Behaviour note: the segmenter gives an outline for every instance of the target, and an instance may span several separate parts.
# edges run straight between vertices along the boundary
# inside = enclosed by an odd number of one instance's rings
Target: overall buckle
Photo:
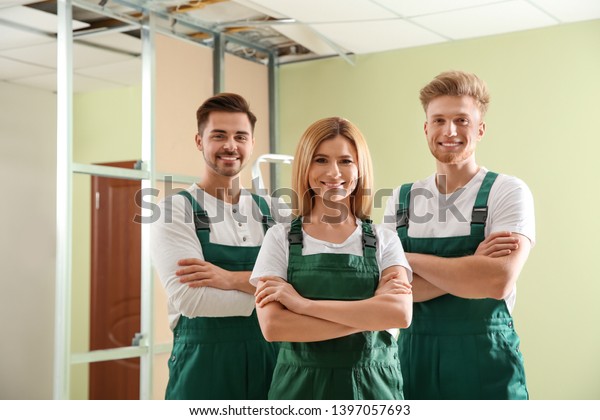
[[[195,212],[194,215],[194,221],[196,229],[197,230],[210,230],[210,219],[207,214],[207,213],[203,211],[204,212]]]
[[[486,207],[474,207],[472,213],[472,218],[471,223],[474,224],[485,224],[487,219],[488,209],[487,205]]]
[[[406,209],[399,209],[396,213],[396,229],[407,226],[409,221],[408,210]]]

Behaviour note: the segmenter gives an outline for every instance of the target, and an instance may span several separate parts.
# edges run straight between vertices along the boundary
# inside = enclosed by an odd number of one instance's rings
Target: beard
[[[239,165],[231,166],[219,165],[219,160],[217,156],[214,160],[207,159],[207,155],[204,155],[205,164],[212,169],[216,173],[225,176],[229,176],[229,177],[238,175],[244,167],[240,161]],[[230,156],[239,156],[233,154]],[[227,156],[227,153],[222,155]]]
[[[466,148],[456,152],[443,152],[436,148],[430,148],[430,152],[440,163],[449,164],[456,164],[464,161],[473,156],[474,150],[470,148]]]

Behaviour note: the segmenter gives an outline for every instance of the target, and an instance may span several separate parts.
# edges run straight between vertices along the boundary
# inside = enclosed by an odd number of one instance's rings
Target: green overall
[[[395,339],[386,331],[373,332],[369,331],[318,342],[295,343],[285,342],[281,346],[268,399],[324,399],[347,400],[370,399],[402,399],[402,378]],[[373,296],[379,282],[379,270],[376,258],[376,241],[369,222],[363,222],[363,256],[344,254],[328,254],[302,255],[302,222],[297,218],[293,223],[289,234],[290,248],[288,271],[288,281],[300,295],[313,300],[362,300]]]
[[[169,379],[165,399],[254,399],[266,399],[276,360],[278,345],[265,341],[259,326],[255,309],[249,317],[240,316],[222,317],[201,317],[189,318],[181,315],[174,330],[173,350],[168,363],[169,369]],[[226,270],[233,271],[252,271],[260,246],[251,246],[245,247],[222,245],[209,243],[210,221],[206,213],[192,196],[186,191],[179,194],[184,195],[192,204],[197,235],[200,241],[205,260]],[[263,225],[265,232],[272,223],[269,208],[265,200],[253,194],[254,200],[259,206],[263,215]]]
[[[513,321],[504,300],[486,299],[465,299],[447,294],[425,302],[414,303],[412,325],[407,329],[402,331],[399,338],[399,349],[404,379],[404,391],[406,399],[491,399],[528,399],[522,355],[519,350],[519,339],[515,331]],[[473,255],[484,236],[487,213],[488,196],[497,174],[488,171],[477,195],[472,214],[470,235],[455,237],[427,238],[414,238],[408,236],[410,194],[412,183],[401,186],[397,216],[397,231],[406,252],[428,254],[449,258]]]

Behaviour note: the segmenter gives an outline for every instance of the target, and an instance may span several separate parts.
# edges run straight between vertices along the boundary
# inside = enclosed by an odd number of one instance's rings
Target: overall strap
[[[300,216],[292,221],[290,230],[288,234],[289,248],[290,256],[301,256],[302,254],[303,239],[302,230],[302,221]]]
[[[252,192],[252,196],[255,202],[258,206],[262,215],[262,221],[263,228],[265,234],[269,228],[273,226],[275,222],[271,215],[270,209],[267,201],[262,197],[253,193]]]
[[[499,174],[489,171],[486,175],[478,192],[472,212],[471,223],[471,236],[478,236],[483,238],[488,214],[488,206],[487,206],[489,194],[492,186]]]
[[[373,231],[372,222],[370,219],[364,219],[362,225],[362,235],[363,257],[375,258],[376,254],[377,242],[376,237]],[[292,221],[290,230],[288,236],[290,255],[301,256],[303,243],[302,222],[301,218],[297,218]]]
[[[410,194],[413,183],[409,183],[402,185],[399,192],[398,205],[398,209],[396,213],[396,230],[399,237],[403,243],[408,237],[409,212],[410,198]]]
[[[376,258],[377,240],[373,230],[372,224],[372,220],[368,219],[364,219],[362,222],[362,232],[363,254],[364,258]]]
[[[196,232],[201,244],[208,243],[210,242],[210,220],[207,213],[193,197],[188,191],[182,191],[178,193],[186,198],[190,203],[192,207],[194,214],[194,221]]]

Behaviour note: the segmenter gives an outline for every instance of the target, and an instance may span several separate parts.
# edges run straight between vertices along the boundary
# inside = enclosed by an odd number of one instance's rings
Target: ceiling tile
[[[24,26],[31,27],[49,33],[57,33],[58,21],[57,15],[52,14],[28,7],[20,6],[5,8],[0,9],[0,19],[8,20]],[[87,23],[74,20],[72,24],[74,29],[80,29],[90,26]]]
[[[318,22],[341,22],[393,18],[398,16],[369,0],[330,0],[326,1],[318,0],[305,0],[301,1],[293,0],[254,0],[253,2],[268,9],[274,10],[280,14],[286,16],[293,18],[301,22],[309,23]]]
[[[27,46],[54,42],[54,38],[49,37],[41,34],[37,34],[26,31],[13,28],[0,24],[0,51],[5,49],[18,48]]]
[[[141,84],[142,63],[140,58],[133,58],[122,62],[121,62],[98,66],[77,70],[77,74],[85,76],[88,76],[128,86]]]
[[[411,20],[440,34],[455,39],[462,39],[504,33],[553,25],[557,23],[554,19],[525,1],[516,0],[468,9],[460,10],[413,18]]]
[[[131,57],[129,55],[113,52],[90,46],[75,44],[73,52],[74,56],[74,68],[79,69],[123,61]]]
[[[447,11],[474,7],[498,2],[498,0],[454,0],[450,1],[446,0],[429,0],[425,1],[403,0],[373,0],[376,2],[402,16],[408,16],[406,17],[438,13]]]
[[[73,92],[83,92],[104,89],[110,89],[124,86],[115,83],[75,74],[73,78]],[[10,80],[13,83],[50,91],[56,91],[56,73],[51,74]]]
[[[19,77],[25,77],[44,74],[55,74],[55,70],[48,68],[33,65],[19,62],[5,58],[0,57],[0,80],[8,80]]]
[[[357,54],[370,53],[437,43],[446,41],[444,38],[418,26],[401,19],[379,21],[312,25],[312,27],[330,39],[348,50]]]
[[[108,51],[98,48],[85,45],[73,44],[73,54],[74,68],[77,69],[118,62],[125,60],[131,56]],[[25,47],[17,49],[2,51],[2,56],[12,58],[26,63],[37,64],[49,67],[56,68],[57,57],[56,56],[56,42],[49,44]]]
[[[600,18],[600,0],[571,0],[567,1],[561,0],[532,0],[531,2],[535,4],[553,16],[564,22],[570,22],[595,19]]]
[[[86,42],[104,46],[115,49],[130,52],[136,54],[141,54],[142,46],[141,39],[136,37],[121,33],[110,33],[105,35],[100,34],[83,38]]]
[[[15,6],[38,2],[35,0],[0,0],[0,8],[13,7]]]
[[[56,68],[56,56],[57,52],[56,47],[56,40],[48,44],[31,46],[17,49],[2,51],[3,56],[31,64],[37,64],[48,67]]]
[[[337,54],[337,52],[324,40],[322,35],[307,25],[301,24],[283,24],[281,25],[272,25],[273,28],[287,37],[302,45],[318,55],[326,55]]]

